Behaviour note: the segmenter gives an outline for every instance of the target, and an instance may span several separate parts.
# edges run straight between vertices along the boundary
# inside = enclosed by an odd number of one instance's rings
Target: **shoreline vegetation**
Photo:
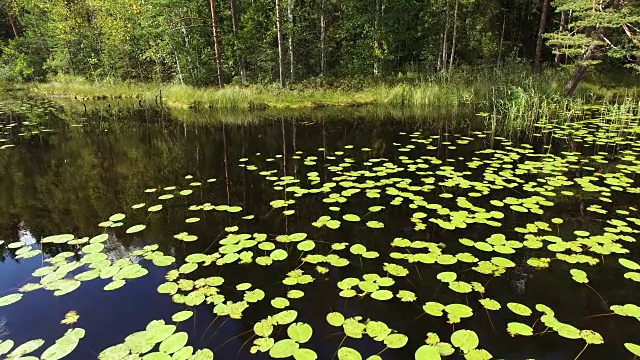
[[[497,126],[520,129],[548,120],[568,121],[584,113],[585,107],[594,105],[609,109],[639,109],[640,87],[616,82],[611,85],[594,75],[586,79],[571,97],[561,95],[568,75],[557,69],[549,69],[536,76],[525,71],[526,63],[512,66],[500,68],[482,67],[472,67],[427,75],[408,75],[392,78],[370,78],[316,79],[282,88],[275,85],[227,86],[223,88],[194,86],[165,83],[109,82],[93,82],[75,78],[64,77],[41,83],[28,83],[23,86],[33,96],[66,101],[90,108],[102,100],[115,106],[123,102],[140,107],[161,107],[168,110],[180,111],[212,109],[217,110],[247,112],[270,110],[305,110],[321,108],[341,108],[369,106],[384,106],[396,109],[408,109],[429,118],[474,114],[486,117]]]
[[[429,108],[439,106],[451,109],[487,106],[491,107],[513,102],[527,102],[531,104],[550,101],[558,103],[571,102],[585,103],[603,101],[614,101],[628,97],[637,98],[640,94],[640,87],[605,87],[586,81],[571,98],[562,96],[565,76],[553,70],[542,76],[532,76],[522,71],[469,69],[453,74],[435,74],[428,76],[386,79],[355,80],[356,85],[350,84],[350,79],[328,82],[323,79],[282,88],[268,85],[228,86],[221,89],[216,87],[203,87],[166,83],[114,82],[94,82],[81,79],[65,79],[39,83],[26,83],[26,87],[31,94],[53,98],[65,97],[80,101],[119,99],[132,99],[149,104],[175,109],[212,109],[263,110],[269,108],[284,109],[381,105],[404,107]]]

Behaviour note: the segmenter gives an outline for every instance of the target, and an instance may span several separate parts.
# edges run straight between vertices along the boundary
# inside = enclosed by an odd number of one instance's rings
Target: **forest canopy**
[[[0,0],[3,21],[0,25],[0,78],[10,81],[38,81],[67,76],[95,80],[124,80],[183,83],[195,86],[277,82],[281,85],[317,78],[365,77],[389,77],[444,71],[457,66],[500,66],[510,61],[525,61],[531,63],[535,73],[546,67],[570,67],[576,86],[588,66],[601,62],[614,67],[640,68],[640,2],[631,0],[324,0]],[[564,91],[572,92],[570,83]]]

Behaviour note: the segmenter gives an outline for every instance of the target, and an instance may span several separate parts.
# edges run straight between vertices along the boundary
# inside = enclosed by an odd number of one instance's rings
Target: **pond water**
[[[253,123],[184,125],[157,111],[140,110],[107,119],[94,114],[62,118],[45,113],[36,124],[18,115],[2,117],[0,140],[0,249],[0,353],[15,359],[212,359],[272,359],[461,359],[633,359],[640,349],[640,249],[637,243],[640,221],[638,119],[614,123],[600,119],[585,120],[569,126],[546,124],[507,139],[485,130],[484,122],[472,117],[449,123],[383,116],[374,121],[349,109],[329,117],[289,116]]]

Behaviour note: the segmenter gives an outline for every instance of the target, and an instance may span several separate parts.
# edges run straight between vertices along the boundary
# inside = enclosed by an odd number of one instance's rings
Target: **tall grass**
[[[515,62],[502,67],[457,67],[448,72],[429,74],[406,74],[400,77],[388,79],[325,79],[309,80],[285,89],[267,85],[255,85],[247,87],[229,86],[223,89],[213,88],[201,88],[174,84],[98,83],[69,79],[39,84],[30,84],[30,88],[36,93],[54,96],[64,95],[84,101],[98,99],[107,100],[125,98],[137,99],[140,104],[179,109],[205,109],[250,110],[271,108],[276,109],[292,109],[374,104],[409,109],[416,113],[428,114],[428,118],[444,118],[467,117],[471,114],[481,113],[493,128],[500,127],[509,131],[527,128],[540,121],[568,121],[583,114],[585,104],[604,104],[612,109],[619,107],[621,112],[638,109],[639,88],[610,89],[583,81],[572,98],[566,98],[560,95],[567,80],[568,73],[553,69],[548,70],[537,76],[531,76],[529,64]]]

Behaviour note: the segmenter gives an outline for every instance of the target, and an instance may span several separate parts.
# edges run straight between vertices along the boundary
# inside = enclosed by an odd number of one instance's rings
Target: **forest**
[[[454,73],[475,73],[479,68],[514,72],[529,77],[550,71],[560,75],[564,85],[557,91],[571,96],[590,68],[596,85],[628,85],[637,82],[640,68],[640,1],[633,0],[259,0],[1,0],[0,5],[3,20],[0,24],[0,78],[4,82],[104,82],[167,83],[200,87],[212,87],[261,85],[275,89],[282,87],[309,89],[328,87],[358,90],[376,83],[419,82],[435,78],[455,79]]]

